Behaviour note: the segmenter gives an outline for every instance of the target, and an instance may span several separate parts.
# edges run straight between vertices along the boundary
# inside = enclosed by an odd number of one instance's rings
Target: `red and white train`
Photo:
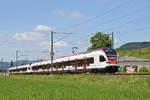
[[[118,71],[119,66],[117,66],[118,58],[118,54],[116,51],[116,50],[109,48],[101,48],[103,49],[98,49],[90,51],[80,53],[70,56],[66,56],[54,59],[53,62],[53,67],[51,67],[51,60],[50,60],[39,62],[34,63],[20,66],[13,67],[9,68],[9,74],[48,74],[52,73],[51,68],[53,68],[53,73],[69,73],[94,72],[110,73],[114,73]]]

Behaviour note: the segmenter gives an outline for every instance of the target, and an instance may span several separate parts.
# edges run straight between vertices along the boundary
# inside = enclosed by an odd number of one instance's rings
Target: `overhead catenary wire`
[[[127,23],[124,24],[134,23],[140,20],[143,19],[145,20],[144,18],[150,18],[150,16],[144,16],[145,17],[137,18],[137,19],[134,19],[127,22]],[[91,35],[96,34],[94,32],[92,32],[87,37],[91,36]],[[118,26],[114,28],[120,28]],[[106,30],[103,30],[102,32],[105,32]],[[76,40],[77,41],[77,40],[81,40],[81,38],[78,39]],[[74,39],[73,41],[75,41]],[[87,41],[87,38],[86,41]],[[149,19],[148,19],[149,20]],[[146,20],[147,21],[147,20]],[[108,30],[108,29],[107,29]],[[107,32],[106,32],[107,33]]]
[[[122,7],[125,6],[130,3],[128,0],[127,2],[120,4],[117,6],[107,11],[102,14],[97,15],[84,21],[70,26],[64,29],[69,29],[77,27],[81,25],[82,24],[87,23],[91,21],[95,20],[108,14],[116,10],[117,10]]]
[[[130,16],[133,13],[135,14],[135,13],[139,13],[139,9],[135,10],[133,12],[130,12],[125,15],[125,16],[122,15],[116,18],[113,18],[113,19],[109,20],[109,22],[112,22],[117,20],[120,20],[120,19]],[[87,22],[86,21],[83,21],[83,22],[76,24],[69,27],[68,27],[68,29],[74,28],[77,27],[85,23],[91,22],[89,22],[95,20],[99,17],[95,16],[96,18],[94,19],[91,18],[91,20],[90,19],[89,20],[87,20]],[[54,43],[60,42],[58,42],[63,40],[68,37],[70,34],[66,34],[63,37],[59,38],[58,40],[54,41]],[[137,22],[138,20],[141,20],[141,18],[138,18],[133,20],[128,21],[127,23],[134,23]],[[140,31],[144,29],[147,29],[148,27],[145,28],[141,28],[137,30],[132,30],[132,31],[130,31],[130,32],[134,32],[139,30]],[[93,33],[92,32],[89,34],[89,36],[96,33]],[[87,42],[88,40],[87,39],[83,41],[86,41]],[[103,31],[107,31],[108,29]],[[81,40],[81,38],[77,40]],[[149,16],[147,16],[147,19]],[[118,28],[118,27],[115,27],[115,28]],[[112,30],[112,29],[109,29],[109,30]],[[129,33],[129,32],[126,32],[126,33]],[[142,9],[140,11],[142,11]],[[145,18],[146,18],[146,15]],[[111,20],[113,20],[111,21]],[[145,7],[146,8],[146,7]],[[107,14],[106,14],[107,15]],[[123,17],[122,17],[123,16]],[[93,17],[94,18],[94,17]],[[78,33],[78,32],[77,32]],[[83,40],[83,39],[82,39]]]
[[[122,17],[122,16],[118,17],[114,19],[117,19],[118,20],[118,18],[124,18],[131,15],[133,13],[135,14],[139,9],[135,10],[133,12],[128,13],[128,15],[126,15],[125,17]],[[134,20],[131,20],[126,23],[132,23],[132,22],[136,22],[139,18],[137,20],[134,19]],[[61,40],[65,39],[69,35],[67,34],[60,39]],[[75,28],[72,26],[68,28]],[[114,21],[116,21],[113,19],[112,23]],[[140,11],[142,11],[142,9],[140,9]],[[80,24],[76,24],[76,25],[80,25]],[[91,35],[95,33],[89,34]],[[86,39],[86,41],[88,40]],[[134,13],[134,12],[136,12]],[[81,24],[83,24],[81,23]],[[145,7],[146,8],[146,7]],[[149,16],[148,17],[149,17]],[[141,18],[140,19],[141,19]],[[84,22],[83,22],[84,23]]]
[[[68,29],[66,30],[70,29],[80,26],[82,24],[95,20],[100,17],[107,15],[107,14],[112,12],[113,11],[117,10],[122,7],[125,6],[130,3],[128,0],[127,2],[120,4],[117,6],[107,11],[102,14],[100,14],[91,18],[88,19],[84,21],[70,26],[66,28],[64,28],[65,30]],[[70,35],[71,34],[64,34],[66,35],[55,41],[60,41],[64,39]]]
[[[150,26],[146,26],[148,27],[140,28],[138,29],[125,32],[123,33],[127,33],[125,34],[132,32],[142,31],[148,29],[150,29]]]
[[[122,27],[122,25],[135,23],[139,23],[136,21],[142,20],[140,19],[144,19],[144,21],[146,21],[150,20],[150,16],[145,16],[143,17],[131,20],[125,23],[122,23],[121,25],[111,28],[103,30],[102,32],[111,31],[114,29]],[[147,18],[149,19],[146,19]]]
[[[116,21],[116,20],[119,20],[123,18],[128,17],[128,16],[131,16],[132,14],[135,14],[143,11],[143,10],[149,9],[150,7],[149,6],[147,6],[141,9],[137,9],[131,12],[127,13],[126,15],[123,15],[116,18],[113,18],[113,19],[109,20],[107,22],[109,22],[108,24],[110,24],[112,22]],[[99,24],[97,26],[104,26],[105,24]],[[131,20],[131,21],[136,21],[136,20]],[[103,31],[101,32],[105,32],[106,30]],[[113,28],[109,28],[109,30]],[[147,16],[145,18],[150,16]],[[131,22],[128,22],[128,23],[131,23]],[[115,28],[118,28],[118,27],[115,27]],[[121,18],[119,19],[119,18]],[[115,20],[115,19],[117,19]],[[138,20],[138,19],[137,20]],[[108,30],[108,29],[107,29]],[[113,30],[112,31],[113,31]]]
[[[141,12],[143,12],[143,10],[150,9],[149,5],[141,9],[137,9],[124,15],[119,16],[119,17],[108,20],[106,21],[110,24],[111,22],[115,22],[117,20],[123,19],[134,14]],[[104,26],[106,24],[98,24],[95,26]]]
[[[150,16],[143,16],[145,17],[141,17],[136,19],[131,20],[124,24],[134,23],[138,23],[139,20],[144,19],[144,21],[148,22],[146,21],[149,20],[150,20]],[[150,27],[144,27],[146,28],[142,28],[134,30],[132,30],[124,33],[136,32],[137,31],[141,31],[145,29],[148,29]],[[90,35],[96,34],[91,32],[87,37],[92,36]],[[84,39],[82,39],[85,43],[86,41],[87,43],[88,39],[83,40]],[[82,38],[80,38],[76,40],[72,40],[75,41],[81,40],[81,39]],[[104,32],[107,30],[103,30],[105,31],[101,31]],[[118,28],[120,27],[116,27],[114,28]],[[147,18],[149,19],[146,19]],[[106,32],[106,33],[107,33],[108,32]]]
[[[53,42],[54,44],[61,41],[69,35],[67,34],[71,35],[69,34],[74,34],[72,33],[63,33],[66,34],[66,35]]]
[[[142,20],[140,19],[144,19],[144,21],[145,21],[149,20],[150,16],[144,16],[144,17],[131,20],[126,23],[125,24],[135,23],[139,23],[136,21]],[[142,11],[146,9],[147,8],[149,9],[149,6],[147,7],[144,7],[144,9],[137,9],[132,12],[131,12],[126,15],[124,15],[124,17],[121,16],[116,18],[117,19],[118,18],[124,18],[131,15],[132,14],[136,12],[138,13],[140,13],[136,11]],[[122,27],[121,25],[125,25],[122,23],[119,27],[118,26],[113,28],[106,29],[100,32],[104,32],[109,31],[107,30],[114,31],[112,29]],[[95,33],[90,33],[88,36],[92,35],[93,34]],[[112,22],[115,21],[117,20],[112,20]],[[104,24],[101,24],[102,27]],[[100,25],[99,23],[98,26]],[[115,19],[115,18],[114,17],[114,19]],[[146,19],[147,18],[149,19]],[[110,23],[109,22],[109,24],[110,24]]]

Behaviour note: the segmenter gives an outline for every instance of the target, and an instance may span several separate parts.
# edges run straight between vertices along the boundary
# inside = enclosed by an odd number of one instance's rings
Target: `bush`
[[[139,70],[139,72],[149,72],[149,69],[145,67],[141,67]]]
[[[119,71],[120,72],[124,72],[124,66],[120,66]]]

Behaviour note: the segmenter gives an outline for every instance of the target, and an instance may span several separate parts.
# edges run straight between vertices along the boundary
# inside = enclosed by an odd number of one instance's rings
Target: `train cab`
[[[103,54],[104,55],[99,55],[99,61],[101,66],[105,68],[103,69],[108,72],[114,72],[118,71],[119,66],[117,66],[118,58],[118,54],[116,50],[109,48],[104,48],[103,50],[102,48]]]

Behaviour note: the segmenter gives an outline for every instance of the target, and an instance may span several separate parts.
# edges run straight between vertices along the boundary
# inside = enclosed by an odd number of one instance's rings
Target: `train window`
[[[92,56],[91,58],[87,58],[87,66],[90,66],[88,65],[94,63],[94,58]]]
[[[87,63],[92,64],[90,63],[94,63],[94,58],[92,56],[91,58],[87,58]]]
[[[74,65],[74,61],[73,60],[69,62],[69,65],[72,66]]]
[[[67,66],[70,66],[70,61],[68,61],[67,64]]]
[[[56,63],[55,64],[54,62],[53,67],[56,68]]]
[[[94,63],[94,58],[92,58],[94,57],[90,58],[90,63]]]
[[[61,68],[62,64],[60,63],[58,63],[58,68]]]
[[[78,60],[76,58],[74,61],[74,66],[78,65]]]
[[[41,66],[37,66],[39,70],[41,67]]]
[[[40,65],[40,69],[43,69],[43,65]]]
[[[78,62],[78,67],[82,67],[83,65],[83,59],[79,59]]]
[[[67,62],[64,62],[64,67],[68,66],[67,65]]]
[[[105,57],[101,55],[99,57],[100,62],[102,62],[106,61]]]
[[[45,69],[49,68],[48,67],[48,65],[45,65]]]
[[[68,66],[68,61],[65,61],[64,64],[65,67]]]
[[[105,50],[106,56],[107,54],[108,59],[113,60],[117,59],[117,55],[115,50],[111,49],[107,50]]]
[[[48,64],[47,67],[47,69],[50,69],[51,68],[51,64]]]

